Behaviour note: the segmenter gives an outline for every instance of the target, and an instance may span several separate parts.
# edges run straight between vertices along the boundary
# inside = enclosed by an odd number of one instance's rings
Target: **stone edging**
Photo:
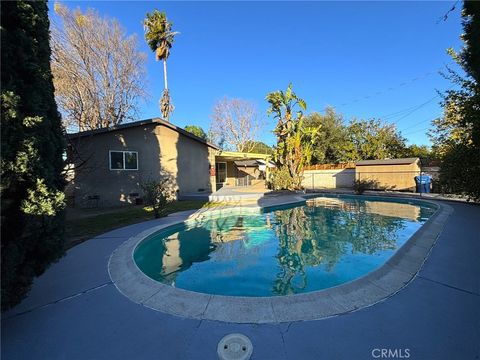
[[[117,289],[130,300],[152,309],[188,318],[214,320],[237,323],[274,323],[320,319],[334,316],[370,306],[395,294],[407,285],[418,273],[453,210],[452,206],[429,200],[420,201],[435,205],[439,208],[420,229],[385,263],[378,269],[350,282],[333,287],[308,293],[283,296],[263,297],[246,297],[213,295],[184,290],[167,285],[147,277],[136,265],[133,258],[133,252],[144,239],[158,231],[186,221],[194,221],[200,214],[188,219],[188,215],[178,214],[167,218],[168,222],[162,225],[153,227],[127,240],[112,253],[108,265],[109,275]],[[260,212],[261,207],[240,208],[236,207],[236,211]],[[296,196],[274,206],[300,202],[300,198]]]

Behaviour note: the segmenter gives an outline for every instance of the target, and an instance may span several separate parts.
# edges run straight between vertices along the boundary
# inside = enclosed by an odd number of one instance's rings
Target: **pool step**
[[[244,200],[257,200],[263,197],[265,195],[262,193],[247,193],[245,194],[213,194],[209,196],[209,201],[216,202],[235,202]]]

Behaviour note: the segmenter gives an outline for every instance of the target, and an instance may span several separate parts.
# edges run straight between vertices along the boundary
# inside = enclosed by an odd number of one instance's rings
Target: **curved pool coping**
[[[137,246],[150,235],[174,225],[197,220],[207,214],[221,213],[222,210],[210,210],[196,213],[192,216],[177,214],[162,225],[152,227],[127,240],[112,253],[108,263],[108,272],[113,283],[122,294],[131,300],[146,307],[159,311],[183,317],[204,320],[211,320],[238,323],[275,323],[321,319],[350,312],[373,305],[394,295],[410,283],[423,265],[453,209],[451,206],[437,201],[401,198],[408,201],[421,202],[437,206],[436,212],[381,267],[361,277],[334,287],[307,293],[282,296],[257,297],[226,296],[201,293],[180,289],[151,279],[140,270],[134,261],[133,254]],[[302,202],[306,199],[293,195],[289,200],[263,207],[235,207],[235,211],[258,213],[265,208]]]

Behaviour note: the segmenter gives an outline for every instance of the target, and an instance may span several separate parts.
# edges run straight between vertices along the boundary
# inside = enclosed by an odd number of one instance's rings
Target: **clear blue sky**
[[[148,90],[151,96],[148,102],[142,105],[140,118],[159,117],[158,100],[163,89],[163,68],[144,42],[142,22],[146,12],[156,9],[165,10],[169,19],[174,23],[174,30],[181,33],[176,38],[168,63],[169,86],[175,109],[170,121],[179,126],[197,124],[208,130],[213,104],[224,96],[244,98],[256,102],[261,116],[266,117],[267,104],[264,99],[268,92],[286,88],[289,82],[293,83],[294,91],[307,101],[308,111],[322,112],[327,105],[333,106],[348,119],[354,116],[360,118],[384,118],[396,124],[410,143],[430,144],[425,132],[431,120],[442,113],[436,90],[446,90],[451,84],[439,75],[439,70],[453,62],[445,52],[448,47],[460,48],[461,21],[460,17],[461,1],[445,21],[438,21],[453,5],[455,1],[439,2],[198,2],[69,1],[63,3],[72,8],[95,8],[102,15],[117,18],[130,34],[137,34],[142,51],[148,52]],[[274,143],[272,118],[268,120],[262,139],[270,144]],[[53,2],[49,3],[53,18]]]

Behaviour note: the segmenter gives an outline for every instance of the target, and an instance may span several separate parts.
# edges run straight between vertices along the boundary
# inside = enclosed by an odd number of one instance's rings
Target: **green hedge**
[[[29,290],[34,276],[41,274],[49,265],[63,254],[63,193],[64,181],[61,173],[63,168],[64,136],[61,125],[61,120],[54,98],[54,91],[50,66],[49,26],[48,11],[46,1],[29,2],[25,1],[6,1],[1,3],[1,81],[2,85],[1,130],[1,256],[2,263],[1,274],[1,306],[4,310],[18,303]]]

